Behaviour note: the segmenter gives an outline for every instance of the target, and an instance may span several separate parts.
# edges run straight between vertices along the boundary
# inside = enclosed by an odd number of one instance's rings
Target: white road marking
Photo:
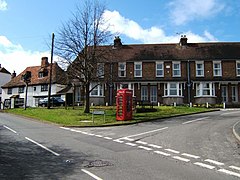
[[[133,135],[127,136],[128,137],[123,137],[124,139],[138,136],[147,134],[155,132],[164,130],[168,128],[169,127],[165,127],[163,128],[157,129],[150,131],[145,132]],[[122,138],[121,137],[121,139],[122,139]]]
[[[230,171],[225,169],[220,169],[217,171],[221,172],[226,173],[226,174],[238,177],[240,177],[240,174],[235,172]]]
[[[82,134],[89,135],[89,133],[85,132],[81,132]]]
[[[148,146],[155,148],[161,149],[163,147],[158,145],[152,144],[148,144]]]
[[[207,159],[203,161],[207,162],[217,165],[224,165],[224,163],[213,160],[209,159]]]
[[[202,167],[210,169],[214,169],[216,167],[214,166],[213,166],[199,162],[195,162],[194,164]]]
[[[88,171],[84,169],[82,169],[80,170],[87,174],[93,178],[97,180],[104,180],[99,177]]]
[[[100,135],[96,135],[94,136],[102,138],[104,136]]]
[[[229,166],[230,168],[240,171],[240,167],[234,166]]]
[[[113,142],[123,143],[124,141],[119,140],[121,139],[116,139],[112,141],[115,141]]]
[[[145,145],[149,143],[141,141],[140,141],[136,141],[136,143],[142,144]]]
[[[90,133],[87,135],[94,136],[95,136],[95,134]]]
[[[61,129],[70,130],[70,128],[64,127],[60,127]]]
[[[17,134],[17,132],[9,127],[4,125],[2,126],[4,127],[10,131],[16,134]]]
[[[127,145],[132,146],[136,146],[136,144],[132,143],[128,142],[130,143],[124,143]]]
[[[126,137],[124,137],[119,139],[122,139],[130,141],[134,141],[134,139]]]
[[[186,153],[182,153],[181,155],[188,157],[197,159],[201,157],[199,156],[198,156]]]
[[[193,120],[182,123],[183,125],[191,123],[198,121],[199,121],[209,118],[207,117],[204,117],[200,118]]]
[[[154,151],[154,153],[155,153],[166,156],[170,156],[170,154],[160,151]]]
[[[184,158],[177,156],[173,156],[173,158],[181,161],[188,162],[191,160]]]
[[[27,137],[24,138],[31,142],[35,144],[48,151],[57,156],[59,156],[61,155],[53,151],[39,143]]]
[[[139,146],[137,147],[148,151],[152,150],[152,148],[150,148],[143,146]]]
[[[105,139],[109,140],[113,139],[110,137],[104,137]]]
[[[164,149],[167,151],[178,154],[181,152],[171,149]]]
[[[83,132],[78,130],[72,129],[70,129],[70,131],[75,132],[81,133]]]

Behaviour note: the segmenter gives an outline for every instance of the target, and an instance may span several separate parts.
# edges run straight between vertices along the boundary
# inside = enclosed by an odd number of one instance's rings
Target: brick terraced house
[[[26,86],[23,80],[23,75],[27,73],[25,72],[30,72],[31,76],[30,81],[28,88],[27,99],[27,106],[34,107],[38,106],[39,99],[43,98],[48,96],[48,88],[50,73],[50,64],[47,57],[43,57],[41,61],[41,66],[36,66],[28,67],[21,73],[17,76],[15,75],[16,77],[13,76],[11,80],[9,82],[2,86],[3,93],[2,94],[2,99],[6,107],[10,107],[12,108],[16,107],[23,106],[24,102]],[[59,67],[57,63],[53,63],[52,66],[52,78],[51,95],[54,96],[60,96],[56,93],[66,87],[67,81],[66,75],[64,71]]]
[[[187,36],[182,36],[179,43],[163,44],[150,44],[128,45],[123,45],[120,38],[116,36],[113,46],[102,46],[99,48],[109,48],[111,52],[107,61],[102,63],[104,68],[104,74],[109,76],[103,76],[102,82],[91,93],[91,97],[90,102],[96,104],[114,104],[117,90],[125,86],[133,90],[133,94],[136,101],[142,101],[151,102],[155,104],[161,104],[170,105],[174,103],[179,104],[189,104],[190,102],[194,104],[203,104],[208,102],[210,104],[221,104],[224,102],[229,106],[240,106],[240,42],[222,42],[200,43],[187,43]],[[81,87],[75,94],[81,102]]]

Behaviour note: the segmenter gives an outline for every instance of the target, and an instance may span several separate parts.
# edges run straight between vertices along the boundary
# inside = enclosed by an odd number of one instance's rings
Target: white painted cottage
[[[8,71],[3,67],[2,68],[0,63],[0,110],[2,107],[2,90],[1,86],[5,84],[11,80],[11,73]]]
[[[28,71],[31,75],[30,82],[28,86],[27,101],[27,106],[32,107],[37,107],[38,105],[39,99],[44,98],[48,96],[48,89],[50,73],[50,64],[47,57],[42,57],[41,66],[36,66],[28,67],[21,73],[17,76],[13,78],[9,82],[2,86],[2,102],[4,102],[4,106],[7,108],[11,107],[12,108],[16,107],[23,106],[25,97],[26,85],[23,80],[23,75]],[[52,77],[51,96],[59,96],[57,93],[67,86],[67,77],[64,70],[59,67],[57,63],[52,63]]]

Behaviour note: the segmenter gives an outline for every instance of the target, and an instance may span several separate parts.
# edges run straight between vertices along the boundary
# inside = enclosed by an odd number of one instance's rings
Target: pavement
[[[238,121],[238,122],[234,124],[233,129],[233,133],[240,143],[240,121]]]

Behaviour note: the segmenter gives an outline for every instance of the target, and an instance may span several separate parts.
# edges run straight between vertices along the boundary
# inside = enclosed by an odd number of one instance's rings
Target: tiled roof
[[[113,60],[120,61],[138,61],[157,60],[215,60],[240,59],[240,42],[232,43],[223,43],[225,42],[220,43],[216,42],[217,43],[189,43],[185,46],[181,46],[177,43],[173,44],[151,44],[129,45],[123,45],[120,47],[113,49],[114,56]]]
[[[5,67],[0,67],[0,71],[1,73],[12,74],[4,68]]]
[[[40,78],[39,77],[39,72],[42,72],[42,67],[40,66],[27,67],[24,71],[14,78],[9,82],[1,87],[4,87],[2,88],[14,87],[25,86],[25,84],[22,79],[22,75],[23,75],[27,72],[25,71],[30,71],[31,73],[31,82],[29,83],[30,87],[32,85],[49,84],[50,66],[49,64],[48,66],[44,68],[47,69],[48,73],[48,75],[44,77]],[[52,83],[55,84],[67,84],[67,77],[65,72],[59,67],[57,63],[53,63],[52,68]]]

